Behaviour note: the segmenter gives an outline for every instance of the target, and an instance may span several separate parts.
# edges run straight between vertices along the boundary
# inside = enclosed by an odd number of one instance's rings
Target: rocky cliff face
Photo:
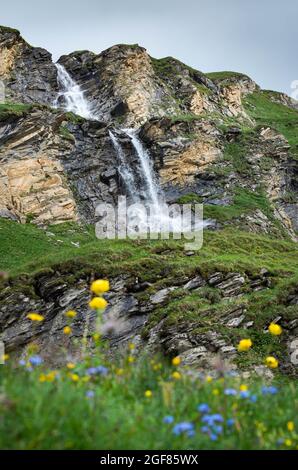
[[[246,97],[260,90],[248,76],[236,73],[215,73],[208,76],[185,65],[173,58],[154,59],[139,45],[117,45],[97,54],[86,51],[75,52],[58,60],[81,87],[94,115],[102,122],[97,124],[77,119],[70,120],[61,113],[45,108],[32,108],[21,115],[6,109],[1,118],[2,147],[1,212],[24,221],[28,217],[39,224],[79,219],[93,221],[96,203],[103,201],[111,202],[124,188],[117,170],[117,158],[108,138],[107,129],[111,126],[118,128],[141,126],[141,137],[150,150],[162,186],[171,200],[191,191],[210,202],[233,197],[235,186],[241,186],[255,190],[262,185],[271,201],[279,201],[276,214],[293,238],[296,226],[297,205],[295,197],[295,182],[296,166],[284,136],[268,127],[257,129],[245,101]],[[58,95],[57,70],[48,52],[28,45],[17,31],[2,27],[0,31],[0,48],[1,60],[0,79],[4,81],[7,102],[52,105]],[[127,136],[122,136],[132,166],[136,155]],[[242,152],[238,160],[227,153],[233,141]],[[275,94],[269,99],[291,105],[285,95]],[[291,200],[286,202],[288,193],[292,195]]]
[[[0,26],[0,80],[2,80],[5,86],[6,100],[21,103],[44,103],[50,105],[52,104],[58,90],[56,77],[57,75],[56,68],[52,61],[52,57],[50,53],[44,49],[30,46],[21,36],[18,31],[8,28]]]
[[[17,31],[0,26],[0,79],[5,86],[6,102],[0,105],[0,216],[23,223],[30,222],[43,227],[68,221],[94,223],[96,206],[101,202],[116,202],[118,194],[125,194],[125,182],[119,170],[119,158],[109,135],[111,129],[119,140],[130,167],[135,168],[138,164],[135,148],[124,129],[128,126],[139,130],[139,137],[150,154],[160,185],[168,201],[189,202],[204,202],[206,215],[212,228],[218,230],[231,225],[246,231],[281,238],[297,240],[298,224],[298,174],[297,141],[298,116],[294,103],[284,94],[263,91],[247,76],[232,72],[205,74],[193,69],[173,58],[154,59],[139,45],[116,45],[98,54],[87,51],[76,52],[60,57],[59,62],[81,88],[90,105],[94,119],[88,120],[53,106],[59,91],[56,68],[49,53],[43,49],[30,46]],[[58,285],[50,276],[34,279],[34,294],[5,291],[1,305],[1,324],[8,349],[23,347],[36,336],[49,353],[61,331],[64,310],[71,306],[80,310],[76,333],[81,336],[86,306],[86,289],[89,279],[84,277],[69,286],[64,273],[60,273]],[[135,279],[125,275],[113,278],[109,314],[112,319],[121,320],[121,332],[112,339],[114,345],[138,333],[149,322],[151,313],[166,303],[172,292],[183,287],[179,281],[156,291],[144,301],[135,294]],[[155,348],[162,343],[163,352],[184,354],[186,363],[209,363],[215,353],[220,352],[232,357],[235,349],[219,335],[210,330],[207,335],[195,334],[191,321],[174,330],[162,320],[147,331],[146,342],[138,336],[141,345]],[[266,272],[251,277],[245,271],[215,270],[211,273],[182,279],[186,291],[203,287],[217,289],[223,299],[236,298],[246,292],[254,292],[269,286]],[[230,328],[247,325],[245,304],[224,308],[220,322]],[[24,315],[29,310],[47,311],[47,322],[37,331],[30,331]],[[290,330],[297,326],[289,322],[284,324]],[[293,302],[297,304],[296,293]]]

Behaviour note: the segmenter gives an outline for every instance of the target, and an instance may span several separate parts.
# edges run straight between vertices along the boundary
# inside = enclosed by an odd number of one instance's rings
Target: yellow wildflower
[[[73,382],[78,382],[80,378],[79,377],[77,374],[70,374],[70,377]]]
[[[134,363],[135,362],[135,358],[132,356],[128,356],[128,362],[130,363]]]
[[[208,383],[212,382],[213,378],[212,377],[208,375],[208,377],[207,375],[205,379],[206,381]]]
[[[152,396],[153,395],[151,390],[146,390],[144,394],[146,398],[151,398]]]
[[[7,354],[3,354],[1,357],[2,362],[4,362],[8,360],[9,359],[9,355]]]
[[[162,364],[160,363],[156,363],[158,364],[153,364],[152,367],[153,370],[156,371],[160,370],[162,368]]]
[[[46,376],[46,381],[51,382],[53,382],[56,377],[57,373],[57,371],[53,371],[49,372]]]
[[[95,280],[91,285],[91,291],[97,295],[101,294],[105,292],[109,291],[110,287],[109,282],[108,280],[104,280],[100,279],[102,280]]]
[[[292,440],[291,439],[287,439],[285,440],[285,444],[287,447],[291,447],[292,445]]]
[[[249,339],[241,339],[238,345],[238,351],[241,352],[247,351],[251,348],[252,344],[252,341]]]
[[[220,392],[219,389],[215,388],[217,389],[213,389],[212,391],[212,393],[214,396],[218,396]]]
[[[72,331],[70,327],[69,326],[65,326],[63,329],[63,333],[66,335],[70,335]]]
[[[239,388],[240,391],[247,391],[248,390],[248,386],[244,384],[241,384]]]
[[[178,371],[174,371],[172,374],[172,378],[176,380],[180,380],[181,379],[181,375]]]
[[[177,356],[173,358],[172,361],[172,365],[175,366],[179,366],[181,362],[181,360],[179,356]]]
[[[66,367],[71,370],[75,368],[75,364],[70,362],[68,363],[67,363]]]
[[[42,374],[40,374],[39,378],[39,382],[43,383],[44,382],[46,381],[46,376],[43,372]]]
[[[281,334],[282,332],[282,327],[275,323],[272,323],[270,324],[268,329],[271,334],[277,336]]]
[[[37,313],[29,313],[27,316],[27,318],[31,320],[31,321],[35,321],[40,322],[44,320],[44,317],[41,315]]]
[[[289,432],[290,430],[290,432],[294,431],[294,428],[295,426],[293,421],[289,421],[287,424],[287,428]]]
[[[71,310],[70,310],[65,313],[66,317],[71,318],[75,318],[77,314],[75,311]]]
[[[122,376],[124,372],[124,369],[122,368],[118,368],[115,370],[115,374],[118,376]]]
[[[94,333],[93,335],[93,339],[94,341],[98,341],[100,338],[100,334],[98,333]]]
[[[268,367],[273,369],[278,368],[278,364],[279,364],[277,359],[276,358],[272,356],[268,356],[267,358],[266,356],[265,362],[267,366]]]
[[[95,297],[89,302],[89,306],[91,309],[100,310],[104,310],[107,306],[107,302],[104,298],[100,297]]]
[[[130,351],[133,351],[135,349],[135,345],[133,343],[129,343],[128,347]]]

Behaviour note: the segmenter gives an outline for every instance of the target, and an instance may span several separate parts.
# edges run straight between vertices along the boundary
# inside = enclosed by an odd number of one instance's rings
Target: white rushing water
[[[133,202],[139,202],[140,200],[137,187],[136,178],[132,170],[127,161],[127,159],[122,147],[117,138],[110,129],[109,131],[109,135],[117,155],[119,163],[118,167],[118,171],[121,177],[126,188],[128,194]]]
[[[148,152],[139,138],[136,131],[133,129],[125,129],[124,132],[131,138],[131,142],[135,150],[139,160],[140,171],[145,187],[146,203],[150,202],[157,210],[159,210],[160,202],[160,194],[159,196],[160,189],[156,180],[154,171],[152,163],[150,156]]]
[[[60,64],[56,63],[55,65],[57,69],[57,77],[58,83],[60,90],[54,104],[55,107],[63,107],[69,112],[72,112],[86,119],[96,120],[97,118],[93,113],[87,100],[85,99],[84,94],[81,88],[71,77],[65,68],[65,67]],[[62,106],[60,104],[62,101]]]
[[[133,147],[137,158],[137,162],[129,165],[127,161],[127,157],[121,143],[115,135],[109,130],[109,133],[119,161],[118,171],[124,182],[127,193],[133,203],[140,206],[135,208],[131,217],[131,225],[148,228],[148,220],[143,208],[150,209],[150,221],[149,219],[150,232],[154,232],[158,233],[165,232],[180,232],[185,226],[181,215],[180,208],[176,213],[174,208],[170,214],[165,197],[155,175],[151,157],[138,135],[137,129],[122,129],[121,132],[130,138]]]

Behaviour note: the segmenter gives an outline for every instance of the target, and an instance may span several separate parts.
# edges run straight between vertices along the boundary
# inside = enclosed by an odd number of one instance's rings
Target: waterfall
[[[150,156],[138,136],[136,131],[133,129],[125,129],[124,131],[131,140],[131,142],[137,154],[140,166],[140,171],[144,186],[145,186],[145,198],[147,203],[151,203],[158,211],[160,204],[159,191],[158,185],[156,180],[152,163]]]
[[[155,175],[151,157],[138,135],[138,131],[134,129],[121,129],[120,131],[129,138],[137,159],[137,164],[130,164],[120,141],[115,133],[109,130],[109,136],[116,153],[118,161],[118,171],[126,189],[126,193],[134,204],[139,206],[136,212],[130,216],[130,224],[140,227],[144,227],[146,232],[147,220],[141,206],[145,207],[150,209],[150,232],[180,232],[182,228],[180,209],[175,214],[175,210],[169,215],[167,204],[162,190]],[[84,98],[84,93],[80,86],[74,81],[66,70],[62,65],[57,63],[57,79],[60,90],[54,103],[54,107],[61,107],[61,103],[65,109],[90,120],[99,120],[99,116],[93,113],[88,100]]]
[[[84,94],[80,86],[74,81],[66,70],[65,67],[60,64],[56,63],[58,84],[61,90],[58,95],[54,103],[54,107],[59,107],[61,102],[63,103],[62,107],[64,107],[67,111],[72,112],[86,119],[95,120],[99,119],[91,112],[90,105],[86,99],[85,100]]]
[[[134,129],[121,129],[121,132],[129,138],[134,149],[137,160],[137,165],[128,164],[125,152],[121,144],[115,135],[109,130],[110,137],[118,157],[119,165],[118,170],[122,178],[127,189],[127,193],[134,204],[139,204],[146,208],[150,208],[150,231],[158,233],[162,227],[174,231],[178,231],[182,227],[175,222],[175,217],[170,217],[167,211],[165,198],[156,178],[151,158],[148,151],[138,136],[138,131]],[[136,208],[131,216],[130,222],[132,226],[146,227],[147,221],[144,217],[144,213],[141,208]]]
[[[122,148],[121,144],[119,143],[118,139],[110,129],[109,131],[109,135],[118,158],[119,162],[118,171],[122,179],[127,190],[128,195],[130,196],[133,202],[139,202],[139,198],[137,186],[136,179],[131,167],[129,165],[125,153]]]

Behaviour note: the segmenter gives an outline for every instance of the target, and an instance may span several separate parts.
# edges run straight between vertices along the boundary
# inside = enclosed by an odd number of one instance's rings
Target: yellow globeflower
[[[282,332],[282,327],[275,323],[272,323],[270,324],[268,329],[271,334],[277,336],[281,334]]]
[[[218,396],[220,393],[219,389],[216,388],[212,390],[212,394],[215,396]]]
[[[109,282],[108,280],[104,280],[100,279],[102,280],[95,280],[91,285],[91,291],[97,295],[101,294],[105,292],[109,291],[110,287]]]
[[[172,378],[176,380],[177,380],[181,379],[181,375],[178,371],[174,371],[172,374]]]
[[[35,321],[40,322],[44,320],[44,317],[42,315],[35,313],[29,313],[27,316],[27,318],[31,320],[31,321]]]
[[[63,329],[63,333],[66,335],[70,335],[72,331],[70,327],[69,326],[65,326]]]
[[[68,311],[64,314],[69,318],[75,318],[77,314],[75,311],[71,310]]]
[[[239,388],[241,392],[242,391],[247,391],[248,390],[248,386],[244,384],[241,384]]]
[[[146,398],[151,398],[152,396],[153,395],[151,390],[146,390],[144,394]]]
[[[104,310],[107,306],[107,302],[104,298],[100,297],[95,297],[89,302],[89,306],[91,309],[100,310]]]
[[[172,361],[172,365],[177,366],[179,366],[181,362],[181,360],[179,356],[177,356],[173,358]]]
[[[55,371],[50,371],[46,376],[46,380],[49,382],[53,382],[55,380],[57,373],[57,371],[53,370]]]
[[[70,377],[73,382],[78,382],[79,380],[79,376],[76,374],[71,374]]]
[[[207,375],[205,379],[207,383],[210,383],[214,380],[213,379],[211,376]]]
[[[128,347],[130,351],[133,351],[135,348],[135,344],[133,343],[129,343]]]
[[[39,378],[39,382],[43,383],[44,382],[46,381],[46,376],[43,372],[42,374],[40,374]]]
[[[115,370],[115,374],[118,376],[120,376],[124,374],[124,369],[122,368],[118,368]]]
[[[98,333],[94,333],[93,335],[93,339],[94,341],[98,341],[100,338],[100,334]]]
[[[268,356],[265,361],[265,362],[267,366],[268,367],[273,369],[277,368],[279,363],[278,364],[278,360],[274,357],[272,356]]]
[[[291,439],[287,439],[285,440],[285,444],[287,447],[291,447],[292,445],[292,440]]]
[[[2,362],[4,362],[8,360],[9,359],[9,355],[7,354],[3,354],[1,357]]]
[[[241,352],[247,351],[251,348],[252,344],[252,341],[249,339],[241,339],[238,345],[238,351]]]
[[[293,431],[295,426],[293,421],[289,421],[287,424],[287,427],[288,431],[292,432]]]
[[[67,363],[66,367],[71,370],[72,369],[76,368],[75,367],[75,364],[70,362],[68,363]]]
[[[128,362],[130,363],[134,363],[135,362],[135,358],[132,356],[128,356]]]

